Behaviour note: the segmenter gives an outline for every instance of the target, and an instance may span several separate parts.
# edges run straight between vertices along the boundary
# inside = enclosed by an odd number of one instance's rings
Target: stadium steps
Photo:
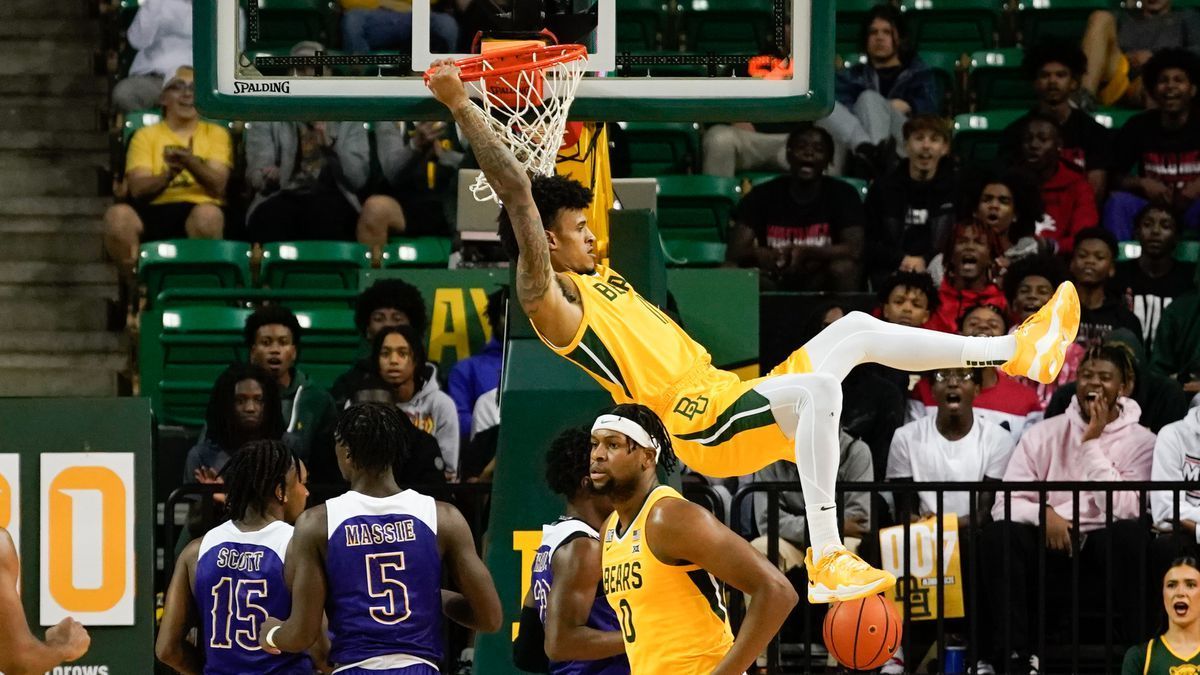
[[[56,18],[61,21],[77,24],[81,27],[91,27],[87,20],[88,10],[88,4],[79,0],[3,0],[0,4],[0,20],[19,19],[49,19]]]
[[[3,0],[0,4],[0,235],[6,243],[0,255],[0,396],[110,396],[118,394],[118,373],[128,365],[127,337],[107,331],[109,302],[117,295],[116,271],[103,258],[101,215],[112,199],[101,197],[100,170],[106,165],[109,145],[98,110],[105,105],[105,80],[95,74],[94,52],[100,45],[98,22],[89,15],[87,3],[76,0]]]
[[[103,127],[101,120],[95,109],[95,101],[94,97],[73,96],[18,97],[10,95],[0,102],[0,128],[9,129],[16,128],[38,131],[91,132]],[[90,146],[94,143],[87,141]]]

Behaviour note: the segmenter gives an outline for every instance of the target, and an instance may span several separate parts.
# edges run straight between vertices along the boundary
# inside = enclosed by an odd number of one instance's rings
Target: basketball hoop
[[[481,54],[458,60],[456,64],[461,70],[460,77],[484,112],[492,129],[513,152],[519,162],[530,172],[547,176],[554,174],[558,150],[562,146],[569,109],[586,66],[587,49],[582,45],[548,45],[531,42],[514,47],[508,46],[487,50]],[[500,200],[481,172],[471,190],[477,201]],[[426,82],[433,75],[431,69],[425,73]]]

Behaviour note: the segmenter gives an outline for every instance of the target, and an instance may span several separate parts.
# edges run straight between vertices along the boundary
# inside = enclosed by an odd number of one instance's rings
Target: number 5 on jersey
[[[366,558],[367,589],[370,597],[385,599],[385,604],[378,606],[370,606],[369,611],[371,618],[381,624],[392,625],[405,621],[411,613],[406,585],[399,580],[400,573],[405,569],[404,552],[393,553],[369,554]]]

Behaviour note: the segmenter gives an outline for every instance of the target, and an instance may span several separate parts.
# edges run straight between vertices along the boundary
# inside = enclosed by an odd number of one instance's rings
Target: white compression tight
[[[858,364],[873,362],[913,373],[940,368],[1004,363],[1015,355],[1016,343],[1014,336],[990,337],[967,337],[887,323],[860,312],[853,312],[829,326],[805,345],[814,372],[802,374],[781,374],[765,380],[754,389],[769,399],[776,422],[794,444],[795,457],[806,505],[806,515],[815,559],[819,559],[829,546],[840,545],[834,495],[840,458],[839,423],[842,407],[841,380]]]

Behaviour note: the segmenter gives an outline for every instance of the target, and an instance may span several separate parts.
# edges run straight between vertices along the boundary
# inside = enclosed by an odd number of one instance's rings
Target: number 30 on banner
[[[134,625],[134,457],[132,453],[42,453],[41,458],[40,603],[41,625],[53,625],[66,616],[72,616],[87,625]]]

